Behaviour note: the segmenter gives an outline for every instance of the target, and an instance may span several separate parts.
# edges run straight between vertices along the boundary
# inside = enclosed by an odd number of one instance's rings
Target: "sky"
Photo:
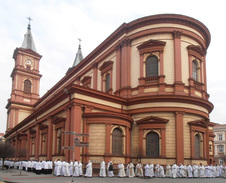
[[[0,81],[1,85],[0,96],[0,132],[5,132],[6,128],[7,112],[5,108],[7,101],[10,97],[12,81],[10,75],[14,66],[13,53],[15,48],[21,47],[24,36],[27,30],[28,21],[27,17],[31,17],[34,21],[31,21],[31,29],[37,52],[42,56],[40,63],[40,74],[42,74],[40,85],[40,97],[44,94],[61,79],[72,65],[77,51],[79,42],[78,39],[81,38],[82,53],[84,57],[90,53],[121,25],[142,17],[151,15],[167,13],[180,14],[195,18],[203,23],[209,30],[211,34],[211,42],[207,52],[207,85],[210,96],[209,100],[214,104],[214,109],[210,115],[210,121],[223,124],[226,123],[226,75],[224,75],[226,66],[226,59],[223,55],[226,51],[226,0],[191,0],[187,1],[175,0],[141,0],[137,1],[127,0],[38,0],[9,0],[5,1],[1,1],[0,12]]]

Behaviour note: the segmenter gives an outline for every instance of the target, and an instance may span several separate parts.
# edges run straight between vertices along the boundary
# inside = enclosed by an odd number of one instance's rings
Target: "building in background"
[[[18,154],[16,158],[27,159],[64,159],[68,161],[74,158],[86,164],[90,158],[97,166],[103,158],[107,162],[111,159],[114,163],[131,161],[136,162],[140,160],[145,164],[151,161],[155,164],[159,163],[163,165],[177,163],[189,164],[198,163],[208,164],[213,162],[214,135],[212,131],[214,124],[210,122],[209,116],[214,106],[209,100],[209,96],[207,92],[206,65],[206,57],[207,49],[210,43],[210,33],[206,26],[197,20],[187,16],[171,14],[164,14],[144,17],[128,23],[124,23],[86,57],[83,59],[80,46],[72,67],[68,69],[67,74],[43,96],[39,99],[39,85],[41,76],[39,72],[39,64],[41,56],[36,50],[29,25],[22,47],[15,49],[13,56],[15,63],[12,73],[12,89],[11,96],[6,107],[8,116],[6,133],[5,138],[20,151],[27,150],[22,156]],[[63,150],[62,146],[74,146],[74,135],[62,135],[63,131],[72,131],[89,134],[89,137],[85,136],[79,139],[85,142],[89,142],[89,147],[83,149],[76,146],[73,157],[73,151]]]
[[[214,158],[215,164],[222,164],[222,165],[226,163],[226,124],[217,124],[217,125],[213,127],[213,131],[215,135],[214,140]]]

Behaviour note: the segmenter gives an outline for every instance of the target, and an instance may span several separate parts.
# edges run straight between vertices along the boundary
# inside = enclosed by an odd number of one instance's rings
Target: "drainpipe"
[[[131,153],[130,151],[131,155],[131,163],[132,161],[132,137],[133,127],[133,123],[131,126]],[[134,124],[134,119],[133,122]]]

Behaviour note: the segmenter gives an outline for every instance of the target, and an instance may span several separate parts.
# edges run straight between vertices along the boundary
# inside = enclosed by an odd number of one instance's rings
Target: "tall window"
[[[24,92],[27,93],[31,93],[31,81],[27,79],[27,80],[24,81]]]
[[[122,131],[118,128],[117,128],[113,130],[112,137],[112,154],[115,155],[122,155]]]
[[[61,154],[62,148],[62,142],[61,129],[59,129],[61,128],[57,129],[57,154]]]
[[[146,137],[146,156],[149,157],[159,157],[159,136],[158,134],[154,132],[151,132],[147,134]]]
[[[223,145],[219,145],[218,148],[218,153],[223,153],[224,151],[224,146]]]
[[[45,155],[46,153],[46,133],[45,133],[43,134],[42,135],[42,150],[41,154]]]
[[[105,91],[107,92],[110,88],[110,74],[108,73],[106,74],[105,83]]]
[[[196,60],[192,61],[192,67],[193,79],[196,81],[198,81],[198,65]]]
[[[222,135],[219,135],[219,141],[222,141],[223,137],[222,139]]]
[[[197,133],[197,135],[195,135],[195,158],[199,159],[200,157],[200,137]]]
[[[158,59],[157,57],[152,55],[153,56],[149,56],[146,61],[146,77],[154,77],[158,76]]]
[[[31,151],[31,155],[35,155],[35,137],[32,137],[32,138],[31,142],[32,140]]]

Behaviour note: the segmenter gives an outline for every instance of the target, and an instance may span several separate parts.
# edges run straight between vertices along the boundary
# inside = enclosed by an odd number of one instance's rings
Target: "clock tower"
[[[39,98],[39,88],[41,75],[39,73],[39,63],[42,56],[37,53],[31,32],[30,19],[29,17],[29,22],[27,32],[24,37],[24,40],[21,47],[15,49],[13,54],[13,58],[15,63],[13,70],[11,74],[12,82],[12,89],[11,96],[6,107],[7,109],[7,131],[9,131],[23,120],[32,113],[34,104],[36,103]]]

